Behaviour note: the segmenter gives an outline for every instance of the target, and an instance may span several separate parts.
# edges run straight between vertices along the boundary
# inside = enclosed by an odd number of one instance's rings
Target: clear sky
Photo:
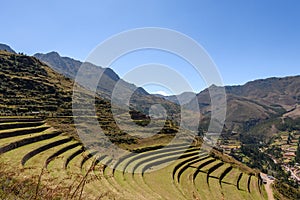
[[[1,10],[0,14],[1,20],[0,43],[6,43],[17,51],[31,55],[38,52],[44,53],[55,50],[64,56],[72,57],[83,61],[94,48],[101,42],[113,35],[129,29],[145,27],[160,27],[172,29],[183,33],[194,39],[204,47],[216,64],[226,85],[241,84],[254,79],[276,76],[300,75],[300,1],[296,0],[281,1],[277,0],[253,0],[249,1],[235,0],[218,1],[214,0],[177,1],[173,0],[114,0],[90,0],[86,1],[64,0],[53,0],[49,1],[35,0],[23,1],[11,0],[1,2]],[[133,56],[122,60],[111,67],[122,76],[129,70],[132,64],[140,64],[151,62],[160,62],[172,65],[178,72],[185,71],[187,77],[192,72],[185,69],[189,66],[175,58],[170,59],[169,55],[157,55],[157,52],[151,52],[145,56]],[[197,93],[206,86],[198,83],[191,75],[190,80],[193,88]],[[150,92],[156,92],[159,88],[149,87]],[[137,61],[132,59],[141,58]]]

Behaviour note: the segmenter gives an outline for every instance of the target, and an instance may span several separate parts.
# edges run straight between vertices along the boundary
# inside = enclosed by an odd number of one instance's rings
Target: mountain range
[[[277,78],[276,77],[251,81],[243,85],[231,86],[225,86],[227,98],[227,105],[226,128],[232,130],[241,130],[245,124],[252,125],[264,120],[276,117],[289,116],[298,117],[299,115],[300,93],[300,75],[287,77]],[[109,100],[111,96],[116,83],[121,83],[124,93],[133,93],[131,100],[131,105],[136,108],[145,111],[149,110],[149,105],[156,103],[160,103],[165,106],[170,108],[171,111],[179,112],[178,100],[187,104],[191,99],[194,94],[188,92],[175,96],[171,96],[153,95],[148,93],[142,88],[136,86],[123,80],[110,68],[101,68],[90,63],[86,63],[67,57],[62,57],[56,51],[44,54],[38,53],[33,56],[50,66],[54,70],[74,80],[80,67],[84,64],[93,69],[97,68],[103,71],[100,83],[97,89],[97,93],[102,97]],[[196,94],[202,116],[209,118],[211,110],[211,101],[209,93],[210,87]],[[6,49],[11,49],[6,45],[0,45],[6,47]],[[209,86],[213,88],[218,86]]]
[[[225,89],[227,97],[227,115],[226,126],[231,129],[235,129],[240,128],[243,123],[253,123],[276,116],[280,116],[284,113],[291,111],[296,108],[300,103],[300,76],[290,76],[292,77],[276,78],[270,78],[251,81],[243,85],[231,86],[225,86]],[[44,62],[49,64],[55,70],[69,77],[74,78],[82,62],[66,57],[62,57],[57,53],[51,52],[46,54],[35,54],[34,56]],[[116,81],[120,80],[119,76],[111,69],[104,69],[107,81],[103,81],[102,91],[107,91],[107,97],[111,94]],[[210,110],[210,101],[209,90],[206,89],[197,94],[196,93],[202,114],[209,114]],[[169,101],[178,104],[179,100],[184,103],[188,103],[194,94],[189,92],[186,92],[179,95],[168,96],[154,95]],[[124,88],[131,88],[136,91],[135,86],[124,81]],[[141,93],[145,95],[150,96],[145,90],[140,89]],[[150,98],[154,98],[153,94]],[[107,84],[109,82],[112,84]]]
[[[96,69],[102,71],[103,73],[102,78],[101,76],[101,81],[99,81],[99,85],[98,92],[105,98],[106,98],[110,99],[116,82],[121,81],[123,86],[128,89],[132,91],[138,90],[139,93],[144,94],[148,94],[143,88],[139,88],[132,84],[126,82],[120,79],[120,78],[112,69],[108,68],[102,68],[101,66],[97,66],[90,63],[84,63],[80,61],[67,57],[62,57],[56,52],[45,53],[47,54],[38,53],[34,54],[34,58],[35,57],[43,62],[47,64],[56,71],[66,76],[75,80],[78,71],[81,66],[84,65],[84,67],[89,67],[92,71]]]
[[[121,101],[123,104],[123,99],[127,99],[130,95],[129,105],[132,109],[139,110],[143,112],[147,113],[150,108],[154,103],[158,103],[167,107],[168,107],[169,113],[178,113],[179,107],[175,104],[161,97],[156,96],[150,94],[143,89],[125,81],[118,76],[112,69],[108,68],[103,68],[90,63],[84,62],[79,61],[68,57],[62,57],[56,52],[49,52],[51,53],[44,54],[38,53],[33,56],[50,66],[53,69],[59,73],[64,75],[74,80],[80,67],[84,67],[85,69],[84,79],[88,79],[84,84],[88,87],[90,80],[97,80],[97,74],[101,73],[102,75],[98,83],[96,93],[103,98],[111,101],[116,84],[118,87],[118,93],[116,101]],[[127,105],[120,104],[117,106],[122,106],[126,107]]]
[[[240,86],[225,86],[225,88],[227,99],[227,109],[226,124],[229,129],[234,129],[246,123],[250,124],[254,124],[260,121],[280,116],[284,114],[289,115],[288,113],[296,109],[300,102],[300,76],[289,76],[291,77],[277,78],[269,78],[252,81]],[[201,107],[205,111],[209,110],[210,102],[209,93],[208,89],[206,89],[198,94],[197,97]]]
[[[170,143],[175,137],[185,135],[190,136],[190,132],[185,128],[197,124],[199,137],[193,137],[195,144],[201,144],[210,145],[214,139],[214,131],[208,131],[208,126],[212,123],[221,124],[210,116],[212,111],[216,111],[211,98],[212,91],[225,90],[227,111],[225,124],[222,133],[218,138],[211,155],[223,159],[223,161],[213,165],[209,170],[204,182],[208,183],[208,177],[220,168],[225,169],[225,174],[233,171],[235,164],[225,168],[234,158],[253,168],[258,169],[265,173],[272,173],[277,179],[274,184],[273,190],[277,190],[291,199],[299,199],[299,190],[291,190],[294,186],[290,179],[290,175],[284,173],[281,167],[273,157],[281,155],[283,150],[295,148],[300,152],[295,135],[299,135],[300,107],[300,75],[285,77],[275,77],[251,81],[243,85],[229,86],[223,87],[212,85],[198,93],[185,92],[176,96],[164,96],[156,94],[150,94],[143,89],[123,80],[111,69],[83,62],[67,57],[63,57],[55,52],[44,54],[39,53],[32,56],[17,53],[7,45],[0,44],[0,114],[4,120],[12,120],[12,124],[3,122],[0,126],[12,128],[15,124],[17,133],[22,132],[16,127],[25,126],[26,131],[19,134],[29,135],[27,122],[14,122],[14,120],[24,120],[42,117],[48,125],[63,133],[62,137],[69,136],[81,141],[83,135],[90,136],[87,146],[92,147],[96,146],[107,147],[112,143],[117,145],[125,150],[140,151],[156,150]],[[87,82],[97,80],[97,72],[103,73],[94,95],[91,91],[90,85],[77,81],[77,73],[81,66],[85,69]],[[160,118],[150,118],[153,104],[161,104],[167,111],[167,120]],[[32,151],[32,146],[26,145],[32,157],[36,157],[35,151],[44,153],[49,147],[57,148],[61,143],[52,142],[47,144],[42,141],[43,146]],[[186,157],[184,162],[180,160],[178,176],[184,172],[180,171],[196,161]],[[154,157],[166,159],[172,154],[177,155],[178,147],[175,143],[170,153],[165,153]],[[120,86],[118,93],[120,97],[121,104],[114,104],[113,97],[116,86]],[[182,113],[188,116],[188,123],[183,128],[178,126]],[[59,155],[75,146],[65,146],[50,156]],[[22,139],[7,146],[18,148],[26,139]],[[191,153],[190,148],[185,152],[198,162],[198,153]],[[1,134],[10,137],[16,133],[3,129]],[[199,103],[200,113],[191,106],[195,102]],[[203,166],[210,165],[208,160],[196,167],[197,171]],[[248,190],[250,195],[249,183],[254,177],[251,171],[248,180]],[[91,158],[93,153],[88,153],[81,164]],[[239,191],[239,181],[245,176],[240,174],[236,184]],[[155,126],[146,126],[150,124],[162,124],[158,131]],[[131,95],[128,102],[121,102],[122,98],[127,97]],[[79,151],[74,152],[75,157],[84,150],[81,146]],[[224,176],[220,175],[218,185],[222,183]],[[213,98],[222,99],[222,96],[214,95]],[[237,168],[246,167],[239,163]],[[119,124],[116,117],[123,120]],[[282,144],[279,149],[278,143],[279,139]],[[105,135],[98,134],[101,129]],[[153,158],[152,153],[144,152],[149,154]],[[119,113],[114,113],[114,108]],[[4,142],[9,140],[2,138]],[[210,160],[216,162],[216,158]],[[198,120],[200,115],[200,125]],[[285,134],[286,140],[283,140]]]

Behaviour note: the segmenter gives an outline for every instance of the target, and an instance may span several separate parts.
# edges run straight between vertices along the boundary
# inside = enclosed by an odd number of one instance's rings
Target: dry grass
[[[91,165],[89,169],[84,176],[76,179],[69,184],[64,184],[64,182],[69,182],[67,179],[62,181],[61,184],[57,184],[53,187],[54,180],[50,179],[45,168],[40,169],[40,174],[36,175],[28,176],[20,176],[20,174],[24,173],[24,169],[6,170],[10,168],[7,165],[0,161],[0,199],[10,200],[11,199],[18,199],[22,200],[27,199],[31,200],[56,199],[72,200],[73,199],[90,199],[91,196],[85,193],[84,189],[86,185],[89,180],[89,176],[93,169],[95,165]],[[108,193],[103,193],[93,197],[96,199],[100,199],[108,195]]]

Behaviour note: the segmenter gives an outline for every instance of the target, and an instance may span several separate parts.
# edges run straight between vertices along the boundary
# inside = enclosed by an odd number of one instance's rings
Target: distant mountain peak
[[[60,54],[59,53],[55,51],[52,51],[46,54],[54,56],[59,56],[60,58]]]
[[[104,73],[109,76],[112,80],[117,81],[121,78],[110,68],[105,68],[105,69]]]
[[[174,103],[179,104],[185,104],[189,102],[195,97],[196,97],[196,93],[189,91],[188,92],[184,92],[180,94],[176,95],[171,95],[167,96],[159,95],[156,94],[156,95],[165,99]]]
[[[111,68],[102,68],[101,66],[97,66],[91,63],[87,62],[82,62],[78,60],[72,59],[74,58],[64,57],[60,56],[58,52],[53,51],[45,54],[39,52],[33,56],[47,64],[56,71],[70,78],[75,79],[75,78],[80,67],[84,64],[84,67],[88,68],[92,78],[93,74],[93,70],[97,69],[98,70],[103,70],[103,75],[101,78],[101,82],[99,85],[100,92],[104,97],[109,99],[112,93],[115,84],[120,80],[125,89],[126,88],[136,92],[145,95],[149,94],[142,88],[136,87],[134,84],[128,83],[120,78]]]
[[[34,54],[34,57],[47,57],[45,56],[50,57],[61,57],[59,53],[55,51],[52,51],[44,54],[42,53],[38,53]]]
[[[0,50],[2,50],[13,53],[16,53],[11,47],[5,44],[1,44],[0,42]]]

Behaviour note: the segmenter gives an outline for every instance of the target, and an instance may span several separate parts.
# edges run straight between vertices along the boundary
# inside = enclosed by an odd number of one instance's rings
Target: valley
[[[72,76],[67,74],[59,63],[68,61],[70,70],[73,66],[68,57],[59,62],[48,62],[56,65],[56,69],[33,57],[6,51],[0,51],[0,78],[1,82],[0,117],[0,186],[0,199],[80,199],[233,199],[269,199],[270,190],[266,191],[264,181],[261,177],[261,172],[275,177],[275,181],[270,185],[275,199],[294,199],[299,195],[298,181],[299,173],[299,127],[297,111],[299,103],[299,76],[261,80],[250,82],[242,86],[226,86],[228,109],[226,122],[216,146],[210,146],[212,138],[208,132],[211,108],[208,88],[197,95],[201,118],[198,132],[191,134],[196,137],[190,143],[187,136],[191,136],[188,130],[180,129],[179,106],[174,98],[151,95],[129,83],[124,83],[123,88],[138,91],[131,100],[129,111],[111,104],[110,100],[112,90],[119,78],[111,69],[105,78],[109,88],[104,84],[97,88],[95,99],[95,116],[88,115],[89,102],[81,100],[92,95],[88,89],[75,84]],[[93,147],[100,144],[105,146],[111,143],[128,152],[116,159],[110,157],[108,152],[102,152]],[[100,138],[95,133],[95,138],[87,145],[79,133],[78,129],[88,134],[93,124],[93,119],[97,122],[104,134]],[[159,118],[150,120],[148,109],[154,103],[159,103],[168,109],[166,120]],[[146,127],[150,122],[164,125],[161,130],[150,137],[144,137],[140,127]],[[124,119],[121,128],[116,121],[112,109],[117,109],[120,119]],[[128,115],[136,125],[134,129],[126,119]],[[76,109],[72,108],[72,98],[78,99]],[[188,113],[192,122],[196,113],[192,110]],[[184,135],[175,143],[170,143],[180,134]],[[78,92],[72,97],[74,86]],[[155,128],[149,131],[157,132]],[[58,54],[55,59],[60,59]],[[78,113],[83,115],[73,115]]]

